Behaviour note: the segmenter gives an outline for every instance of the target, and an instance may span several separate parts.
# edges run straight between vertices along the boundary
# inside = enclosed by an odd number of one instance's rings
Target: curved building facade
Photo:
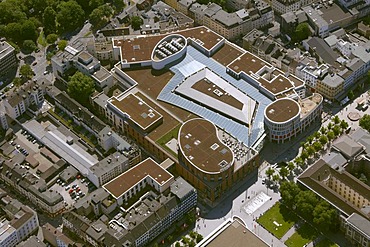
[[[231,149],[222,143],[222,142],[218,136],[216,126],[208,120],[196,118],[198,119],[192,119],[184,123],[179,130],[178,141],[178,153],[179,161],[183,169],[180,169],[180,173],[197,188],[204,197],[212,201],[216,200],[226,189],[232,185],[232,180],[234,169],[234,155]]]
[[[285,98],[279,99],[273,102],[265,108],[264,117],[265,128],[266,128],[270,141],[275,141],[279,143],[284,141],[289,140],[294,137],[303,130],[315,120],[319,117],[321,117],[322,109],[322,105],[323,97],[319,94],[315,93],[313,95],[302,100],[295,101],[295,100],[289,98]]]
[[[178,34],[174,34],[163,37],[163,39],[159,41],[153,50],[151,55],[152,65],[153,69],[160,70],[180,59],[186,54],[187,43],[187,39],[183,36]]]

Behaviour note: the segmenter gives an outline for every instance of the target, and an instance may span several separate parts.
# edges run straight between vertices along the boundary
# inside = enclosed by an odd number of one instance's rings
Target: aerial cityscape
[[[83,246],[110,247],[370,247],[370,0],[115,0],[0,0],[0,247],[78,247]]]

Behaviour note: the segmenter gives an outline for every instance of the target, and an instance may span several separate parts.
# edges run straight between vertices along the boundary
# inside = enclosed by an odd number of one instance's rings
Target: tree
[[[312,144],[312,143],[314,139],[314,137],[312,136],[308,136],[307,139],[308,143],[311,144]]]
[[[303,162],[303,161],[302,157],[296,157],[294,161],[296,164],[296,165],[301,166],[301,165]]]
[[[198,243],[202,241],[203,240],[203,236],[202,235],[198,233],[196,239],[197,244]]]
[[[319,139],[320,142],[323,146],[326,145],[328,141],[328,137],[324,135],[322,135]]]
[[[48,35],[47,34],[46,40],[48,44],[53,44],[57,41],[58,37],[58,35],[53,33],[52,33]]]
[[[323,125],[320,130],[321,134],[326,134],[327,130]]]
[[[104,4],[104,0],[90,0],[89,2],[89,6],[91,10],[95,9],[103,5]]]
[[[22,46],[24,50],[28,52],[32,52],[32,51],[36,50],[37,47],[34,41],[32,40],[26,40],[23,42],[23,46]]]
[[[334,132],[333,131],[329,131],[327,135],[327,137],[330,143],[332,140],[334,140],[335,136]]]
[[[113,5],[115,10],[115,13],[119,13],[123,11],[121,10],[123,10],[125,6],[124,1],[120,0],[112,0]]]
[[[69,81],[68,84],[67,91],[72,98],[73,98],[83,105],[88,104],[89,100],[89,96],[93,93],[95,89],[95,85],[93,79],[88,76],[85,75],[80,72],[76,72],[73,76],[71,76]]]
[[[298,25],[295,30],[295,31],[292,35],[292,40],[295,42],[301,42],[303,40],[307,39],[311,34],[311,32],[308,23],[303,22],[303,23],[298,24]]]
[[[181,247],[181,244],[178,242],[176,242],[175,247]]]
[[[10,38],[11,40],[15,42],[19,42],[23,40],[22,33],[22,25],[19,23],[14,22],[12,23],[7,24],[6,29],[6,36]]]
[[[345,120],[341,120],[340,124],[340,128],[343,130],[346,130],[347,129],[349,125],[348,124]]]
[[[333,127],[333,125],[330,121],[327,126],[328,130],[331,130]]]
[[[347,95],[350,100],[354,99],[355,95],[353,91],[351,90],[350,90]]]
[[[132,17],[131,18],[131,25],[134,30],[139,30],[141,25],[143,24],[143,20],[138,16],[134,16]]]
[[[31,40],[36,41],[37,39],[38,34],[37,29],[35,25],[32,21],[28,20],[24,22],[23,22],[21,31],[22,37],[25,40]]]
[[[288,162],[288,167],[289,171],[293,171],[295,168],[295,164],[292,162]]]
[[[65,40],[60,40],[58,43],[58,49],[62,51],[64,51],[65,48],[68,44],[69,43]]]
[[[266,176],[268,176],[268,178],[270,181],[273,174],[274,174],[274,170],[270,167],[265,171]]]
[[[321,134],[320,136],[320,132],[316,131],[315,131],[313,135],[314,136],[316,140],[320,138]]]
[[[18,87],[22,85],[23,84],[23,80],[19,77],[15,77],[12,82],[16,87]]]
[[[317,141],[313,143],[313,147],[317,153],[318,152],[321,151],[323,147],[321,143]]]
[[[289,175],[289,172],[287,168],[286,167],[282,167],[279,172],[279,173],[283,180]]]
[[[43,13],[43,17],[42,15],[43,20],[44,30],[43,28],[45,34],[55,33],[56,31],[56,15],[57,15],[55,11],[52,7],[48,6],[49,7],[46,7]]]
[[[280,176],[277,174],[275,174],[272,176],[272,180],[275,182],[279,182],[280,180]]]
[[[333,128],[333,132],[335,136],[339,136],[341,132],[341,130],[339,126],[337,125],[336,124]]]
[[[360,127],[361,127],[366,130],[369,131],[370,131],[370,115],[366,114],[360,119],[359,123]]]
[[[335,209],[329,205],[326,201],[322,200],[321,200],[318,205],[314,209],[312,214],[313,218],[313,222],[321,231],[326,232],[332,229],[334,230],[338,224],[339,219]]]
[[[336,125],[340,123],[340,118],[336,115],[333,120],[334,124],[336,124]]]
[[[89,19],[91,24],[96,27],[104,24],[109,21],[110,16],[113,14],[113,9],[109,5],[105,4],[101,6],[100,6],[92,11],[90,15],[89,14]]]
[[[57,23],[57,27],[60,33],[64,33],[72,31],[83,24],[84,20],[84,15],[85,15],[84,11],[80,5],[75,1],[71,0],[70,0],[66,2],[60,2],[57,9],[58,9],[56,17]]]
[[[307,152],[310,158],[315,152],[315,149],[311,146],[310,145],[307,149]]]
[[[34,75],[33,72],[32,67],[31,69],[30,65],[26,64],[24,66],[23,64],[20,68],[20,73],[23,77],[27,79],[31,79],[33,76]]]
[[[281,183],[280,188],[280,192],[283,203],[287,206],[291,208],[292,208],[295,203],[295,198],[300,192],[301,191],[296,183],[292,182],[285,181]]]
[[[310,219],[312,216],[313,211],[318,202],[318,198],[317,197],[312,191],[308,190],[304,191],[300,191],[298,195],[297,195],[295,199],[296,203],[296,208],[299,214],[306,219]]]
[[[303,150],[300,157],[301,157],[304,162],[309,156],[308,152],[304,150]]]

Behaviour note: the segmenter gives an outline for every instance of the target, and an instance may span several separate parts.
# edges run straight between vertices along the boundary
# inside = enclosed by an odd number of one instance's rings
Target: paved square
[[[252,214],[265,203],[270,200],[271,197],[267,195],[263,192],[259,192],[255,197],[251,198],[251,200],[247,201],[243,208],[248,215],[250,215]]]

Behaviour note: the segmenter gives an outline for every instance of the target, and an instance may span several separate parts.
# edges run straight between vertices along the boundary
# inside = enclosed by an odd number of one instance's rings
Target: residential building
[[[45,87],[39,85],[34,82],[28,82],[23,85],[19,87],[15,87],[6,93],[0,100],[0,105],[5,106],[0,108],[6,111],[1,113],[8,115],[10,118],[15,119],[25,113],[29,108],[34,107],[39,110],[44,100]],[[7,125],[4,125],[5,128]]]
[[[151,191],[145,196],[141,198],[141,201],[128,208],[126,212],[115,216],[113,220],[109,221],[109,225],[112,226],[104,235],[102,240],[105,246],[122,245],[126,245],[138,247],[146,246],[156,237],[164,231],[168,229],[176,222],[191,210],[195,208],[197,201],[197,193],[195,189],[182,178],[178,177],[173,182],[169,188],[169,195],[157,195]]]
[[[311,4],[316,1],[312,0],[296,0],[292,1],[284,0],[272,0],[272,7],[274,11],[275,12],[279,14],[283,14],[296,11],[303,7]]]
[[[352,24],[356,20],[356,16],[347,11],[343,11],[338,5],[334,3],[335,4],[325,6],[321,8],[314,8],[310,6],[303,7],[302,10],[305,12],[309,22],[315,32],[315,34],[322,38],[324,38],[328,36],[330,32],[341,27],[343,28],[348,26]]]
[[[16,54],[15,52],[15,48],[5,41],[4,42],[1,38],[0,43],[0,76],[3,75],[5,75],[11,68],[15,68],[17,64]]]
[[[32,236],[30,237],[26,240],[18,244],[17,247],[30,247],[28,246],[37,247],[47,247],[47,245],[42,242],[37,236]]]
[[[65,207],[63,198],[58,191],[48,190],[45,180],[41,178],[37,175],[29,172],[24,165],[20,165],[24,160],[24,156],[20,154],[9,161],[5,161],[3,164],[3,169],[1,170],[0,177],[4,182],[25,196],[29,200],[41,209],[46,213],[50,215],[55,215],[61,213]]]
[[[50,224],[48,223],[47,223],[41,227],[44,239],[44,241],[50,244],[51,246],[56,247],[71,247],[75,245],[75,242],[73,241],[61,232],[61,231]]]
[[[227,39],[234,39],[249,32],[254,28],[260,28],[266,26],[274,21],[274,17],[273,12],[269,4],[262,0],[257,0],[251,8],[243,8],[235,12],[229,13],[223,10],[219,5],[212,3],[206,6],[195,3],[189,8],[190,17],[194,18],[195,22],[201,25],[204,25]]]
[[[2,208],[10,219],[9,221],[6,219],[2,219],[0,223],[0,246],[7,246],[12,247],[24,240],[29,236],[37,231],[39,224],[37,214],[36,212],[27,206],[24,205],[17,200],[13,199],[9,196],[7,196],[1,200],[6,204]]]
[[[314,91],[316,90],[318,81],[321,80],[328,74],[329,70],[329,66],[325,64],[318,65],[317,63],[312,61],[312,63],[309,63],[305,65],[303,64],[298,65],[296,69],[295,75],[299,78],[305,81],[306,85],[308,86]]]
[[[316,89],[318,93],[322,94],[324,97],[332,101],[338,99],[339,99],[340,95],[344,92],[344,79],[338,75],[333,73],[330,74],[326,75],[327,76],[323,78],[323,80],[318,80]]]
[[[323,101],[323,97],[319,94],[316,93],[311,96],[301,100],[296,101],[292,99],[286,98],[279,99],[275,101],[265,108],[265,127],[268,133],[269,138],[271,141],[275,141],[279,143],[283,142],[294,137],[299,133],[303,132],[312,122],[321,117]]]
[[[160,193],[162,193],[167,189],[168,189],[173,182],[174,178],[172,174],[162,168],[162,166],[150,158],[146,159],[135,166],[131,168],[103,186],[104,189],[114,197],[117,201],[118,205],[121,205],[128,201],[132,197],[141,190],[146,187],[147,184],[151,186]]]

